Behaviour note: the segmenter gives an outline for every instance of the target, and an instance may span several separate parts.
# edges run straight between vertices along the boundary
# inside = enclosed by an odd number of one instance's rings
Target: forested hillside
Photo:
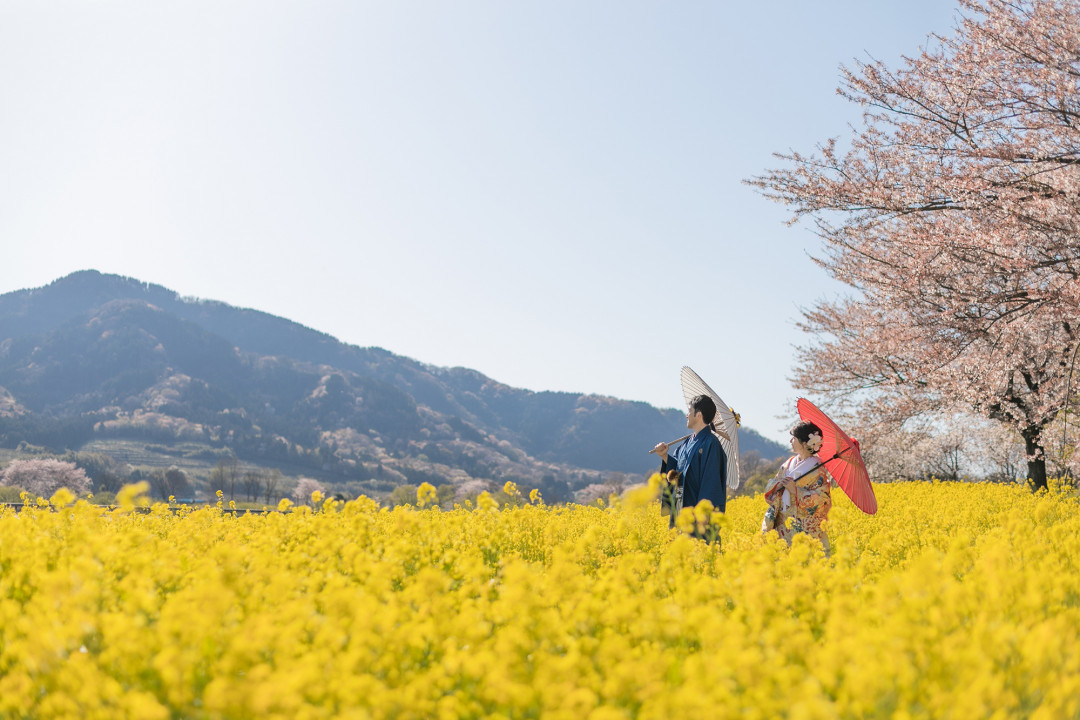
[[[465,483],[476,480],[515,481],[559,496],[617,473],[642,474],[655,466],[646,449],[683,429],[683,412],[593,395],[531,391],[509,387],[468,368],[437,368],[381,349],[354,347],[282,318],[217,302],[186,299],[169,289],[87,270],[59,280],[46,287],[0,295],[0,444],[11,448],[23,443],[60,451],[115,437],[193,444],[265,466],[279,466],[377,492],[408,482]],[[742,450],[773,458],[784,450],[745,427],[741,434]]]

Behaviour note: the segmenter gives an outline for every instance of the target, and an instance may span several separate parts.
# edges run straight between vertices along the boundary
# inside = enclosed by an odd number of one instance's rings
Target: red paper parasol
[[[812,422],[822,430],[823,444],[817,455],[832,476],[856,506],[865,513],[872,515],[877,512],[877,503],[860,450],[858,441],[847,436],[828,416],[806,399],[800,398],[797,402],[798,413],[802,420]]]

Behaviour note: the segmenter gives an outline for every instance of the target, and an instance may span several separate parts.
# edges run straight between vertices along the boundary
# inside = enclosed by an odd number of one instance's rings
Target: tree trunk
[[[1024,437],[1026,451],[1028,458],[1028,470],[1027,474],[1029,486],[1033,492],[1048,488],[1047,481],[1045,459],[1045,454],[1041,440],[1041,427],[1033,426],[1023,430],[1020,434]]]

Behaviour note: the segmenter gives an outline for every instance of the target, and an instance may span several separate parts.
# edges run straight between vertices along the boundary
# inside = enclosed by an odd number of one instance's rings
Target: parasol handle
[[[670,442],[665,444],[670,446],[674,446],[682,442],[691,437],[695,433],[690,433]],[[714,433],[721,437],[725,440],[730,440],[727,434],[719,430],[715,430]],[[656,450],[650,450],[649,453],[654,454]]]
[[[690,433],[670,442],[666,443],[667,445],[672,446],[676,445],[691,437],[694,433]],[[649,453],[654,454],[656,450],[650,450]]]
[[[814,472],[818,469],[835,459],[837,459],[845,452],[851,449],[852,446],[848,446],[835,454],[827,460],[821,461],[810,469],[797,477],[792,479],[793,482],[796,482],[800,479]]]

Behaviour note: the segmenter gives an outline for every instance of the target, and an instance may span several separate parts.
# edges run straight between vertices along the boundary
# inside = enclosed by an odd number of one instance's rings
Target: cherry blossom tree
[[[293,500],[298,504],[306,504],[313,505],[312,494],[318,492],[325,495],[325,488],[319,481],[313,478],[305,477],[301,477],[298,482],[292,493]]]
[[[864,450],[863,456],[874,482],[888,482],[894,480],[967,479],[1014,484],[1022,474],[1026,457],[1023,440],[1006,424],[988,420],[966,413],[956,415],[932,414],[915,417],[901,429],[884,432],[882,426],[876,426],[860,440]],[[1060,444],[1062,428],[1056,423],[1050,429],[1059,433],[1056,439]],[[1051,448],[1048,444],[1047,460],[1050,464],[1056,460]]]
[[[897,429],[904,419],[926,411],[971,411],[1012,426],[1024,439],[1033,487],[1046,487],[1043,431],[1064,408],[1080,310],[1080,3],[1074,0],[960,0],[960,18],[952,36],[932,36],[918,57],[905,58],[896,71],[874,60],[844,70],[840,94],[865,108],[862,126],[853,130],[846,150],[832,139],[810,154],[778,155],[788,166],[751,180],[765,195],[793,207],[796,220],[809,217],[824,244],[817,262],[855,291],[851,298],[818,304],[806,313],[804,327],[819,339],[800,355],[795,383],[854,403],[866,424],[885,423]]]
[[[902,307],[851,300],[821,304],[806,313],[804,327],[820,339],[800,351],[794,379],[797,385],[836,402],[850,401],[856,406],[854,422],[869,439],[898,432],[909,418],[924,415],[937,416],[967,411],[1009,425],[1023,438],[1028,458],[1028,475],[1035,487],[1045,487],[1045,432],[1060,414],[1069,393],[1071,356],[1077,342],[1073,325],[1063,320],[1036,323],[1047,315],[1003,323],[991,337],[945,332],[921,323]]]
[[[985,463],[987,472],[985,476],[989,481],[1009,483],[1015,482],[1023,473],[1023,465],[1026,458],[1026,454],[1023,442],[1012,428],[1002,423],[992,423],[980,431],[976,437],[977,450]],[[1048,459],[1053,459],[1053,454],[1048,452]]]
[[[73,463],[54,459],[35,458],[26,460],[13,460],[0,475],[0,484],[22,488],[32,496],[37,497],[49,498],[60,488],[65,487],[77,495],[84,495],[90,491],[90,480],[84,471]]]

